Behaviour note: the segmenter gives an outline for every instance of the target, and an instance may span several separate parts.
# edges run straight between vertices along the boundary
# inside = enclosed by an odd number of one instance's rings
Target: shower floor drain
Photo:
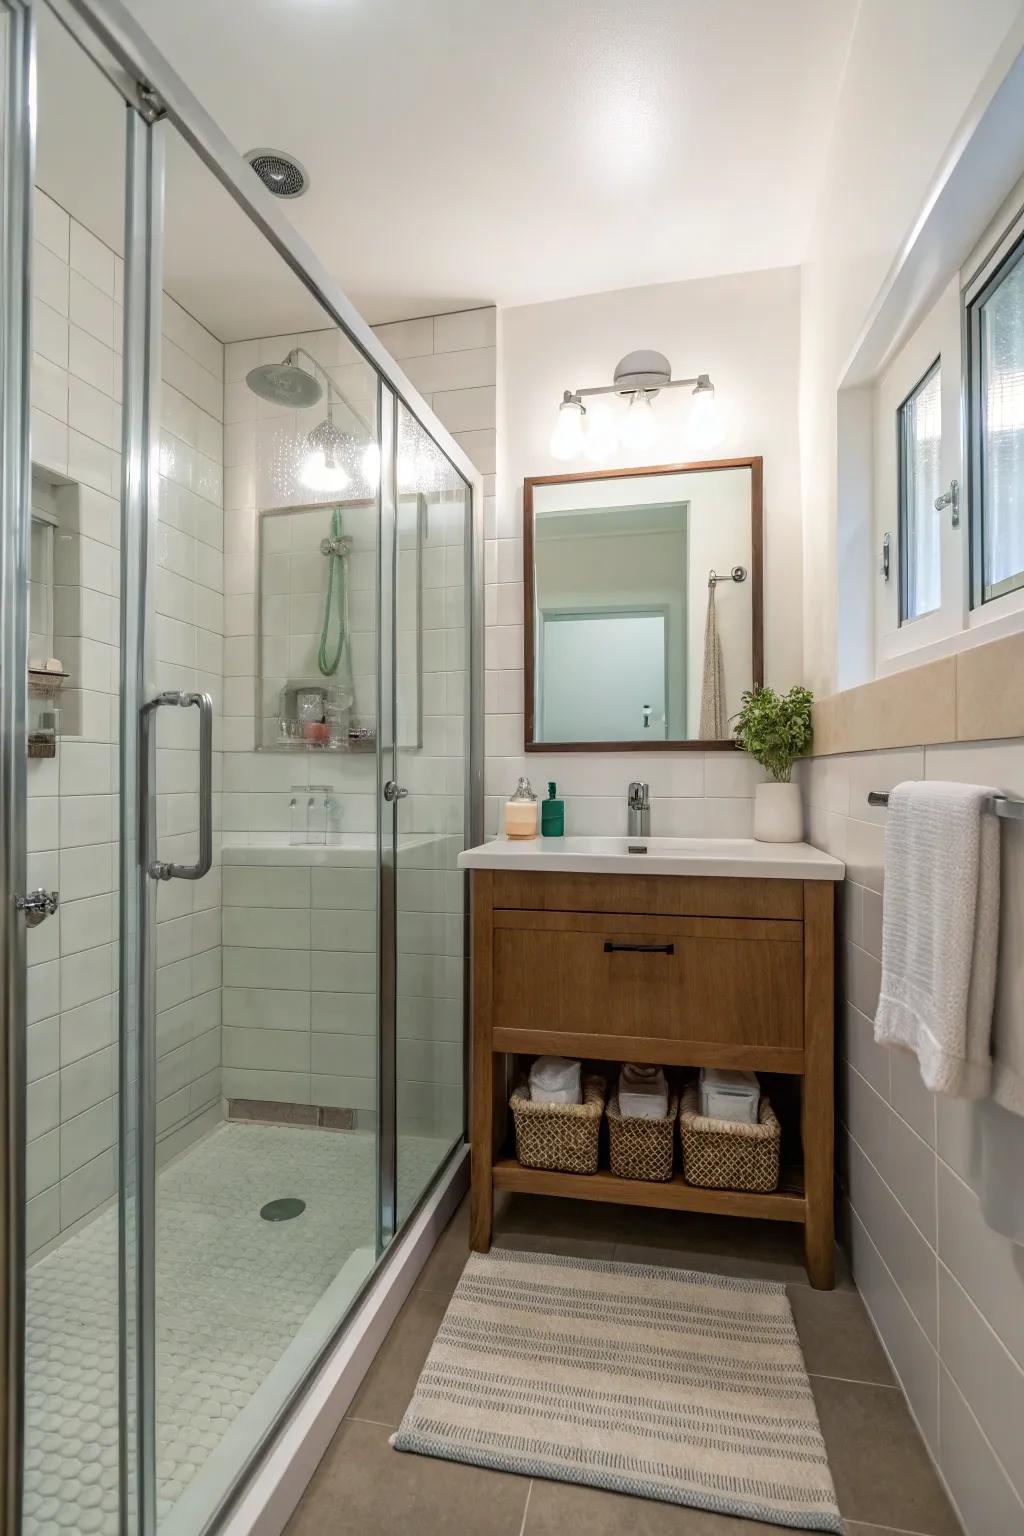
[[[303,1200],[291,1197],[284,1197],[269,1202],[262,1207],[260,1211],[261,1218],[270,1222],[282,1222],[296,1218],[304,1212],[306,1206]]]

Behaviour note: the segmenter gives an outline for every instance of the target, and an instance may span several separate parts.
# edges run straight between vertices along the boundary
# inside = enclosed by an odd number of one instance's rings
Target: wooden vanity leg
[[[831,1290],[835,1276],[834,1233],[834,931],[835,889],[831,881],[808,881],[804,883],[804,1040],[805,1070],[801,1087],[801,1113],[806,1203],[805,1262],[812,1287]]]
[[[494,1079],[495,1061],[491,1046],[492,1016],[493,876],[491,871],[477,870],[471,874],[472,906],[472,1008],[471,1031],[472,1089],[470,1108],[471,1181],[470,1248],[477,1252],[487,1252],[491,1245],[493,1214]]]

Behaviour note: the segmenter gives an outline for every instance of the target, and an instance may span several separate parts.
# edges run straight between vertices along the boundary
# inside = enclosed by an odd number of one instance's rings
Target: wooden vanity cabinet
[[[834,1282],[833,1158],[834,1122],[834,886],[830,880],[536,873],[472,870],[473,953],[472,1247],[479,1252],[490,1247],[494,1189],[799,1222],[804,1225],[806,1265],[812,1285],[828,1289]],[[507,1112],[509,1057],[553,1054],[618,1063],[629,1059],[679,1067],[712,1065],[799,1077],[801,1162],[787,1169],[773,1194],[705,1190],[688,1185],[679,1173],[666,1183],[621,1180],[604,1171],[590,1176],[526,1170],[515,1160]]]

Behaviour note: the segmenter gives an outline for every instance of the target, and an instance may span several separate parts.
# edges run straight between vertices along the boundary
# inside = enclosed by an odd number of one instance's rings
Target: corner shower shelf
[[[64,671],[55,671],[43,668],[29,668],[27,694],[29,703],[28,720],[27,756],[31,759],[53,759],[56,755],[56,739],[60,735],[61,719],[60,705],[55,701],[69,674]],[[49,723],[44,723],[49,715]]]

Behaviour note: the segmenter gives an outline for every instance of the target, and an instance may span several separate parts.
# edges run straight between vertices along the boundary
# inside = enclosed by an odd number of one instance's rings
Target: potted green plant
[[[809,689],[796,685],[781,695],[769,686],[743,692],[735,730],[737,745],[752,756],[768,773],[770,779],[756,787],[754,811],[754,837],[759,840],[775,842],[799,842],[803,835],[803,818],[799,786],[790,781],[794,760],[809,751],[813,738],[812,710],[813,696]]]

